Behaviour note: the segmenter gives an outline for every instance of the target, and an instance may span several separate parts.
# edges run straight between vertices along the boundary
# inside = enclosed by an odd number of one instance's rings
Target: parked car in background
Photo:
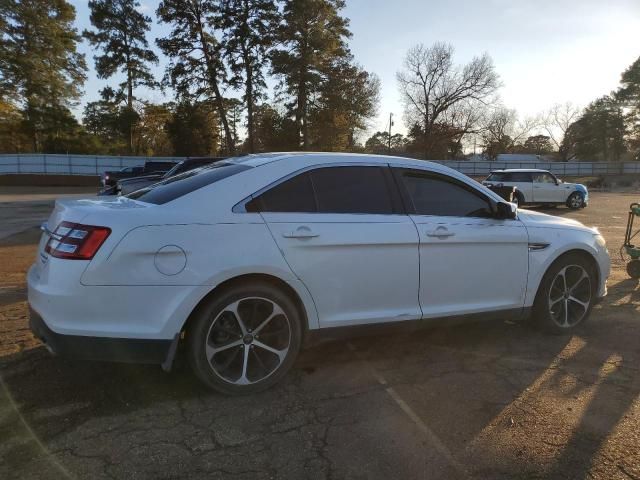
[[[174,164],[172,168],[163,174],[144,175],[137,177],[119,180],[111,189],[106,189],[99,194],[104,195],[125,195],[134,191],[187,171],[204,166],[223,159],[225,157],[199,157],[186,159]]]
[[[326,153],[260,154],[230,159],[174,176],[123,197],[80,200],[59,200],[45,226],[36,261],[27,274],[32,331],[55,353],[79,357],[161,364],[169,369],[180,341],[197,376],[209,387],[228,394],[253,393],[278,382],[292,365],[309,330],[395,322],[487,316],[520,319],[532,314],[538,326],[552,332],[569,333],[586,320],[595,302],[605,294],[610,262],[604,239],[597,231],[573,220],[523,210],[464,175],[439,164],[395,157]]]
[[[149,174],[163,174],[175,166],[176,162],[162,161],[148,161],[143,165],[126,167],[116,171],[105,171],[101,176],[101,184],[106,187],[115,185],[118,180],[126,178],[136,177]]]
[[[548,171],[537,169],[506,169],[492,171],[483,184],[490,187],[516,187],[513,198],[514,203],[521,204],[562,204],[574,209],[583,208],[588,205],[588,191],[585,185],[563,182]]]

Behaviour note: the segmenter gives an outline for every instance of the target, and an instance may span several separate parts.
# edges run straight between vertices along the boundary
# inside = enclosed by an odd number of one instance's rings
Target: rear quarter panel
[[[176,325],[181,325],[188,316],[184,312],[190,313],[205,295],[222,282],[246,274],[262,274],[274,276],[286,282],[298,293],[306,310],[309,329],[318,328],[317,314],[311,298],[305,287],[293,274],[276,245],[268,229],[258,214],[252,214],[257,223],[145,225],[133,228],[110,250],[101,251],[91,262],[81,277],[81,284],[95,286],[122,286],[193,287],[195,294],[185,298],[186,305],[181,305],[178,310],[184,318],[172,320]]]

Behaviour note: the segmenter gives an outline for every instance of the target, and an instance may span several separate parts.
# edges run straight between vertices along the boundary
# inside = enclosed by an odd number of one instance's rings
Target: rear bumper
[[[39,314],[30,307],[30,327],[36,337],[40,339],[52,353],[65,357],[93,360],[133,363],[162,364],[168,359],[173,340],[143,339],[96,337],[59,334],[51,330]]]

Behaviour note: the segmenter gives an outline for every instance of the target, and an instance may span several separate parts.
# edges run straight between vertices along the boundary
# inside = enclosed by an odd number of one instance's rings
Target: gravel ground
[[[575,336],[545,336],[525,324],[490,322],[389,333],[384,335],[325,342],[305,350],[283,383],[263,394],[232,399],[205,391],[183,365],[167,375],[157,367],[68,361],[50,356],[27,328],[24,275],[34,256],[39,233],[35,227],[0,240],[0,478],[220,478],[243,479],[280,478],[356,479],[421,478],[447,479],[480,478],[521,479],[538,478],[640,478],[639,321],[640,292],[638,282],[628,278],[617,252],[622,242],[628,204],[638,198],[633,194],[593,193],[589,208],[574,213],[560,207],[549,211],[599,227],[609,243],[613,264],[608,297],[595,309],[589,322]]]

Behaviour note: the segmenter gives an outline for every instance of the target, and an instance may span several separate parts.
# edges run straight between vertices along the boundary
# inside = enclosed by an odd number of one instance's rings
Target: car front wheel
[[[584,203],[584,199],[582,195],[577,192],[575,192],[571,194],[567,200],[567,206],[570,208],[574,209],[578,209],[582,208]]]
[[[533,314],[536,321],[543,329],[553,333],[567,333],[572,331],[587,319],[591,310],[596,290],[596,273],[592,264],[581,255],[571,254],[563,256],[551,266],[543,278],[534,303]]]
[[[264,390],[279,381],[291,367],[300,349],[302,334],[300,316],[294,303],[286,294],[270,284],[253,283],[236,286],[209,300],[197,313],[187,331],[189,361],[196,375],[208,387],[225,394],[248,394]]]

